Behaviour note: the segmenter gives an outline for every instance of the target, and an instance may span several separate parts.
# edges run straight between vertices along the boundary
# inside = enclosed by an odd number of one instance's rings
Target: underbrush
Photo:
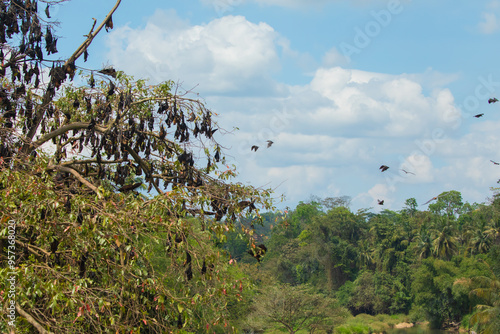
[[[411,322],[408,316],[403,314],[397,315],[388,315],[384,314],[373,316],[366,314],[360,314],[355,317],[353,317],[346,319],[345,323],[335,328],[335,334],[366,334],[383,332],[394,327],[396,324],[404,322]]]

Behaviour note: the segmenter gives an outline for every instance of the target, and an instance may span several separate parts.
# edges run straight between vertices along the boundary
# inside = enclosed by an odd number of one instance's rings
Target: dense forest
[[[267,251],[251,275],[256,281],[264,300],[268,298],[265,294],[270,285],[308,288],[313,293],[329,301],[330,311],[329,316],[353,315],[406,314],[411,322],[429,321],[432,328],[457,328],[484,330],[488,333],[497,333],[500,329],[500,280],[500,198],[495,194],[488,204],[465,204],[459,191],[448,191],[441,194],[423,211],[414,198],[406,199],[406,206],[399,211],[384,210],[377,214],[364,209],[353,213],[349,208],[350,197],[316,199],[301,203],[294,209],[282,214],[268,213],[262,215],[263,224],[255,229],[261,242],[266,245]],[[224,246],[238,263],[251,263],[256,261],[246,250],[245,245],[234,232]],[[342,318],[329,320],[341,324]],[[257,305],[263,301],[257,298]]]
[[[222,132],[215,115],[200,98],[171,81],[150,85],[146,79],[136,79],[111,66],[90,69],[84,64],[92,53],[92,41],[98,34],[114,29],[113,16],[122,1],[118,0],[105,17],[91,21],[81,44],[72,54],[60,54],[57,49],[57,22],[51,19],[51,8],[65,1],[12,0],[0,2],[0,301],[0,333],[272,333],[280,329],[293,333],[379,333],[396,321],[425,322],[436,328],[459,327],[486,333],[500,332],[500,197],[495,187],[489,204],[464,204],[459,191],[445,191],[423,210],[414,199],[407,199],[404,209],[376,214],[366,210],[350,211],[350,197],[315,198],[282,212],[275,207],[272,190],[234,182],[237,171],[225,160],[225,149],[216,141]]]

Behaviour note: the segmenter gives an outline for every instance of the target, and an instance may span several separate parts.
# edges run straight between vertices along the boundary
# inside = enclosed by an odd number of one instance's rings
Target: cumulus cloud
[[[205,98],[209,107],[221,116],[216,119],[229,134],[219,131],[217,140],[228,150],[229,163],[236,163],[240,175],[238,181],[276,188],[277,193],[286,193],[289,204],[304,200],[311,194],[323,197],[349,195],[356,207],[401,208],[406,198],[418,197],[412,193],[413,187],[433,188],[418,201],[424,201],[459,184],[472,196],[480,196],[473,184],[487,188],[496,181],[495,166],[485,157],[500,159],[491,155],[498,150],[500,120],[483,121],[467,128],[469,134],[460,136],[456,131],[457,126],[466,127],[451,91],[443,87],[458,78],[429,69],[423,73],[392,75],[340,67],[344,60],[335,48],[325,53],[321,67],[314,68],[309,83],[300,85],[290,85],[275,81],[272,74],[279,70],[284,57],[307,60],[307,56],[295,51],[287,40],[266,23],[249,22],[245,17],[228,15],[201,25],[192,25],[172,11],[157,11],[144,27],[134,29],[128,26],[116,28],[109,35],[111,61],[120,69],[141,77],[148,76],[157,81],[172,79],[183,81],[183,87],[194,87]],[[392,167],[382,174],[378,168],[383,163]],[[261,146],[256,153],[249,150],[252,145]],[[268,150],[266,140],[274,140],[273,146]],[[377,199],[385,200],[384,206],[377,206]],[[239,131],[230,131],[237,126]],[[401,168],[414,174],[405,173]]]
[[[481,33],[487,34],[491,34],[496,32],[500,30],[500,22],[498,18],[499,11],[500,7],[500,1],[496,0],[492,0],[486,5],[487,11],[482,13],[482,19],[478,24],[478,28]]]
[[[316,93],[322,97],[311,103],[307,114],[297,115],[302,120],[301,125],[316,123],[315,131],[328,131],[335,130],[335,134],[349,136],[357,135],[368,136],[381,136],[385,137],[398,136],[410,137],[419,135],[431,128],[439,126],[448,126],[450,122],[445,116],[449,117],[450,113],[460,114],[454,105],[453,95],[446,89],[436,90],[430,95],[425,95],[419,83],[403,76],[399,76],[333,67],[334,68],[321,68],[317,70],[309,86],[311,97]]]
[[[345,65],[349,63],[349,59],[344,55],[338,51],[339,50],[335,47],[334,47],[330,49],[323,55],[322,62],[323,67],[328,67],[326,68],[337,66],[341,66]]]
[[[222,92],[226,94],[272,91],[278,89],[272,84],[271,73],[278,71],[280,67],[275,41],[279,35],[266,23],[253,23],[240,16],[227,16],[211,21],[207,24],[191,26],[178,18],[175,12],[158,10],[143,28],[133,29],[127,26],[118,28],[109,35],[110,52],[109,57],[116,66],[136,75],[146,76],[157,82],[169,79],[182,80],[185,86],[198,86],[198,91],[213,94]]]
[[[400,177],[397,179],[402,182],[415,184],[418,183],[429,183],[435,181],[434,176],[434,168],[430,156],[426,155],[422,152],[416,150],[406,157],[403,162],[399,165],[400,168],[398,172]]]
[[[355,201],[362,204],[362,206],[366,208],[370,207],[375,208],[379,211],[390,208],[392,203],[394,202],[390,197],[393,192],[385,183],[379,183],[374,185],[369,189],[365,192],[359,194],[352,199]],[[382,205],[377,204],[379,200],[384,201]]]
[[[385,200],[384,209],[403,204],[396,202],[414,196],[405,188],[418,185],[430,185],[439,180],[451,179],[452,175],[443,175],[432,161],[442,155],[442,147],[447,145],[455,123],[450,121],[462,116],[456,106],[450,90],[436,87],[428,94],[418,79],[425,79],[425,75],[393,75],[335,67],[327,68],[317,69],[309,84],[288,87],[288,98],[250,98],[240,99],[217,97],[217,109],[229,111],[222,114],[228,123],[235,122],[240,129],[226,141],[226,146],[233,147],[234,158],[243,174],[266,183],[265,179],[286,190],[289,200],[297,202],[312,194],[325,197],[347,195],[355,197],[353,202],[363,206],[372,206],[377,197]],[[392,166],[388,172],[380,173],[378,168],[383,162]],[[269,149],[265,148],[265,142],[269,138],[276,143]],[[250,147],[255,144],[261,147],[258,152],[250,152]],[[404,173],[401,168],[412,173]],[[384,185],[374,188],[374,184]]]

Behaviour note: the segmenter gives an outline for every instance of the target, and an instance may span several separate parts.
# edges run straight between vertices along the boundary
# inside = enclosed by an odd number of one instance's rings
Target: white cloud
[[[150,76],[155,80],[180,79],[189,87],[200,84],[195,90],[205,98],[209,107],[220,115],[217,120],[222,127],[229,130],[234,126],[241,129],[223,137],[219,131],[217,140],[228,149],[229,163],[236,163],[240,175],[237,180],[259,186],[277,187],[277,193],[285,193],[289,202],[296,203],[312,194],[320,197],[349,195],[354,197],[353,206],[401,209],[406,198],[415,197],[422,202],[458,184],[479,202],[490,194],[485,191],[483,199],[478,198],[477,184],[487,190],[499,177],[500,168],[487,161],[500,158],[493,156],[498,150],[500,120],[482,120],[469,128],[455,104],[455,98],[450,90],[443,87],[458,77],[427,69],[424,73],[395,75],[342,68],[342,57],[334,47],[325,54],[320,68],[314,68],[309,84],[293,86],[273,80],[272,74],[280,68],[281,56],[298,60],[307,59],[307,55],[294,51],[289,42],[266,23],[254,23],[241,16],[226,16],[201,25],[192,25],[178,18],[175,12],[158,11],[143,28],[120,27],[110,34],[111,60],[118,68],[141,77]],[[380,173],[378,167],[382,164],[391,165],[390,171]],[[460,136],[456,128],[457,123],[470,133]],[[265,140],[274,140],[274,145],[267,150]],[[250,152],[251,145],[260,145],[258,152]],[[384,206],[377,205],[376,199],[385,200]],[[401,169],[414,173],[406,174]]]
[[[146,75],[156,82],[170,79],[183,80],[185,88],[199,85],[196,90],[207,93],[237,93],[257,91],[272,91],[276,89],[271,80],[271,73],[276,72],[280,67],[275,41],[279,35],[266,23],[251,23],[242,16],[226,16],[212,21],[204,25],[191,26],[178,18],[175,12],[158,10],[144,28],[134,29],[127,26],[118,28],[109,35],[110,50],[109,57],[118,68],[123,68],[129,73],[142,76]]]
[[[429,94],[417,79],[427,80],[426,75],[392,75],[335,67],[318,69],[308,85],[288,87],[289,96],[285,98],[256,97],[246,98],[217,98],[216,108],[228,124],[235,122],[241,130],[222,141],[233,148],[234,159],[245,180],[276,186],[282,182],[280,192],[284,190],[290,201],[299,202],[311,194],[322,197],[348,195],[354,197],[353,203],[362,207],[373,206],[380,208],[375,199],[384,199],[385,203],[381,209],[402,206],[406,198],[417,196],[408,191],[408,187],[432,186],[436,182],[457,182],[458,177],[445,173],[434,165],[433,161],[440,156],[455,123],[449,120],[461,116],[454,104],[454,98],[449,90],[435,87]],[[388,172],[380,173],[378,168],[383,162],[392,166]],[[265,148],[265,142],[268,138],[276,142],[270,149]],[[250,152],[250,145],[260,145],[258,152]],[[404,173],[401,168],[415,174]]]
[[[486,6],[487,11],[482,13],[482,20],[478,24],[478,28],[481,33],[487,34],[491,34],[496,32],[500,30],[500,20],[499,22],[498,17],[500,6],[500,1],[496,0],[491,0],[493,1],[488,2]]]
[[[309,86],[311,93],[318,93],[323,98],[311,103],[307,114],[303,113],[297,116],[303,120],[302,125],[314,123],[318,125],[315,131],[335,130],[336,135],[345,135],[382,136],[387,137],[402,136],[406,137],[417,136],[438,126],[449,127],[452,122],[444,116],[459,114],[454,105],[454,100],[449,90],[443,89],[437,90],[432,94],[427,96],[423,94],[422,86],[417,82],[403,75],[399,76],[333,67],[318,69]]]
[[[382,211],[384,209],[390,209],[391,205],[394,201],[390,197],[393,192],[386,184],[381,183],[373,185],[368,191],[359,194],[352,200],[362,204],[361,205],[366,208],[370,207],[374,208],[378,211]],[[384,201],[382,205],[378,204],[378,200]]]
[[[483,13],[482,16],[482,20],[483,21],[479,22],[478,27],[480,31],[481,32],[485,34],[491,34],[499,30],[500,26],[500,24],[497,17],[495,13]]]
[[[340,66],[345,65],[349,63],[349,59],[339,52],[336,47],[334,47],[330,49],[323,55],[322,62],[323,67],[330,68],[328,67]]]
[[[430,157],[417,151],[415,151],[405,158],[405,160],[401,163],[399,171],[400,180],[403,182],[415,184],[416,183],[427,183],[435,181],[434,176],[434,168]]]

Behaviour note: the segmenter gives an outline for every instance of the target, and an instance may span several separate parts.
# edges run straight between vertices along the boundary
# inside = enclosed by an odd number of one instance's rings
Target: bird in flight
[[[438,196],[434,197],[425,203],[421,204],[423,205],[427,204],[434,200],[437,200],[438,198]]]
[[[500,101],[496,98],[490,98],[488,101],[489,104],[494,103]]]
[[[251,150],[255,151],[256,152],[258,150],[259,146],[255,145],[254,144],[251,148]]]
[[[404,170],[406,169],[400,169],[404,172],[406,173],[404,174],[408,174],[417,175],[415,173],[408,171]]]
[[[267,148],[271,147],[271,146],[273,143],[273,141],[269,140],[267,140]]]
[[[379,205],[383,205],[384,204],[384,200],[377,200]]]
[[[439,198],[447,195],[450,194],[450,191],[446,191],[448,192],[445,192],[439,195],[432,198],[428,201],[425,203],[421,205],[423,205],[427,204],[434,200],[437,200]]]
[[[389,167],[385,165],[381,165],[379,168],[382,172],[387,171],[385,170],[389,169]]]
[[[500,163],[498,162],[496,162],[492,160],[490,160],[492,163],[496,165],[500,165]]]
[[[485,113],[481,113],[473,116],[476,118],[479,118],[483,116],[484,114]]]

